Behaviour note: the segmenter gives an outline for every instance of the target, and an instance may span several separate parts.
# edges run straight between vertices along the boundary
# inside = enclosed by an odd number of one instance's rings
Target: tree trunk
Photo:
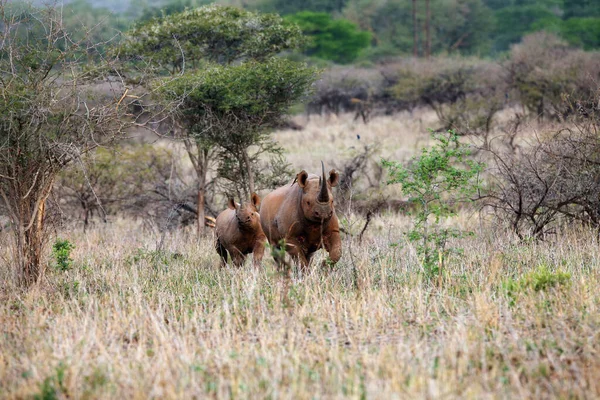
[[[198,237],[202,236],[205,232],[205,191],[206,177],[208,166],[208,150],[205,149],[199,146],[198,149],[197,170],[196,168],[198,183],[197,208],[197,231]]]
[[[424,24],[425,36],[425,46],[424,52],[425,58],[429,59],[431,50],[430,48],[431,42],[430,44],[431,39],[430,32],[431,15],[430,4],[430,0],[425,0],[425,20]]]
[[[205,219],[205,213],[204,206],[205,198],[204,187],[201,187],[200,182],[198,186],[197,207],[197,233],[199,238],[204,233],[205,225],[204,221]]]
[[[242,152],[244,162],[246,167],[246,171],[248,176],[248,180],[249,190],[250,190],[248,198],[253,194],[251,193],[255,193],[255,188],[253,175],[250,160],[247,151],[247,149],[243,149]]]
[[[412,0],[412,10],[413,32],[413,55],[416,59],[418,56],[418,35],[417,14],[417,4],[416,0]]]
[[[205,193],[206,179],[210,158],[210,150],[200,145],[192,138],[189,137],[184,140],[184,144],[197,176],[197,206],[196,210],[197,214],[197,234],[199,238],[205,233]]]
[[[29,195],[22,195],[20,189],[23,187],[15,187],[16,191],[10,194],[11,202],[12,207],[9,207],[13,226],[15,226],[15,240],[17,260],[17,272],[16,276],[19,283],[25,287],[29,287],[38,282],[43,275],[44,269],[42,258],[46,238],[44,231],[45,204],[50,192],[52,184],[50,183],[40,190],[35,192],[30,192]],[[4,196],[5,201],[8,201],[8,196]]]
[[[45,198],[39,204],[33,223],[30,228],[23,231],[22,248],[18,249],[21,256],[21,275],[20,280],[23,285],[28,287],[39,281],[43,274],[42,254],[44,243],[44,239],[43,225],[45,210]]]

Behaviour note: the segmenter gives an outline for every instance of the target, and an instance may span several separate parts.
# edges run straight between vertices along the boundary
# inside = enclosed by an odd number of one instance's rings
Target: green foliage
[[[524,35],[533,31],[542,29],[547,26],[560,23],[560,19],[549,9],[543,5],[535,4],[537,5],[515,6],[500,9],[495,15],[495,30],[494,35],[495,37],[494,50],[499,52],[508,50],[511,44],[519,42]],[[541,26],[540,21],[544,21]]]
[[[92,398],[95,393],[100,389],[105,386],[109,383],[109,379],[107,375],[101,368],[95,367],[90,375],[85,376],[83,380],[84,380],[86,388],[83,393],[83,397]]]
[[[268,138],[269,129],[278,125],[291,106],[303,98],[316,78],[317,70],[303,64],[280,58],[273,57],[263,61],[250,61],[234,66],[211,65],[204,69],[187,73],[174,79],[165,80],[159,90],[168,101],[182,99],[178,103],[178,113],[187,124],[190,136],[203,146],[216,147],[224,150],[219,157],[219,171],[232,181],[242,183],[249,180],[248,173],[255,173],[260,161],[256,155],[260,153],[270,154],[276,157],[281,154],[281,149]],[[255,155],[248,154],[247,149],[253,145],[258,148]],[[232,174],[226,172],[239,171],[236,181],[231,180]],[[236,192],[241,189],[238,184]]]
[[[210,5],[159,18],[155,18],[138,26],[129,32],[124,43],[120,48],[120,54],[134,60],[142,59],[146,62],[171,72],[197,67],[199,62],[203,60],[223,64],[230,64],[236,60],[253,59],[264,59],[285,50],[300,48],[304,42],[300,29],[295,25],[274,14],[263,14],[247,11],[233,7]]]
[[[431,48],[433,54],[438,53],[487,54],[491,45],[490,34],[493,28],[493,12],[480,0],[430,0],[431,18],[430,22]],[[393,0],[382,2],[359,0],[354,0],[349,2],[343,12],[343,16],[356,24],[363,30],[371,32],[375,46],[389,52],[391,48],[396,49],[396,53],[412,54],[414,44],[414,29],[412,15],[412,2],[408,0]],[[418,38],[417,45],[419,54],[424,54],[426,39],[424,25],[426,18],[425,2],[419,1],[416,8]]]
[[[572,18],[563,22],[560,28],[560,35],[572,45],[588,50],[596,49],[600,48],[600,17],[585,17],[583,18]]]
[[[468,159],[470,152],[469,146],[460,143],[457,134],[450,130],[447,134],[437,134],[433,136],[437,143],[430,149],[424,148],[420,156],[412,158],[406,168],[397,162],[383,160],[383,164],[388,170],[390,177],[388,184],[400,184],[403,194],[409,197],[409,201],[415,204],[417,211],[414,215],[414,228],[407,233],[409,241],[417,244],[417,252],[420,257],[426,274],[430,277],[441,275],[445,263],[451,253],[459,253],[461,249],[449,248],[448,241],[452,238],[461,238],[472,233],[444,226],[445,220],[456,215],[457,206],[469,202],[478,187],[478,177],[483,168],[483,164]]]
[[[269,243],[267,248],[270,248],[270,253],[276,263],[278,267],[279,272],[287,276],[291,273],[291,266],[285,259],[287,253],[286,250],[286,243],[285,239],[280,239],[277,245],[270,245]]]
[[[371,37],[370,32],[360,31],[354,23],[344,19],[333,19],[329,14],[309,11],[304,11],[287,17],[287,19],[299,25],[303,33],[312,39],[312,43],[307,47],[306,54],[315,57],[340,63],[349,63],[356,59],[361,51],[369,46]]]
[[[515,305],[520,294],[526,294],[532,290],[536,292],[547,291],[552,288],[558,288],[570,285],[571,274],[561,271],[552,272],[545,264],[541,264],[534,269],[523,276],[519,279],[507,279],[502,282],[502,289],[508,297],[511,305]]]
[[[350,0],[344,9],[343,16],[347,19],[355,23],[363,30],[371,32],[376,45],[375,48],[384,48],[388,52],[392,52],[391,49],[395,49],[395,52],[410,53],[413,45],[412,34],[411,2],[406,0],[393,0],[377,3],[373,1],[357,0]]]
[[[152,19],[129,32],[127,42],[119,49],[125,56],[154,65],[158,73],[171,72],[171,77],[155,82],[158,91],[169,107],[173,105],[184,128],[190,156],[199,180],[199,192],[203,192],[209,161],[216,159],[223,165],[233,158],[244,172],[238,182],[247,183],[246,194],[254,190],[253,170],[256,166],[257,157],[252,157],[248,150],[249,146],[256,145],[260,154],[274,148],[268,138],[268,129],[276,125],[291,106],[303,97],[316,78],[316,70],[299,63],[273,57],[282,51],[297,49],[306,42],[298,26],[273,14],[262,14],[229,7],[210,5],[168,16],[162,19]]]
[[[600,17],[600,0],[563,0],[564,19],[569,19],[575,17]]]
[[[250,123],[250,125],[239,126],[239,132],[228,132],[229,139],[220,137],[221,132],[217,132],[218,136],[215,140],[227,140],[244,143],[244,138],[248,132],[252,132],[275,123],[291,106],[302,98],[316,78],[317,70],[303,64],[279,58],[270,58],[264,62],[250,61],[233,66],[212,65],[204,69],[188,73],[178,78],[164,80],[159,89],[168,99],[177,99],[183,96],[183,102],[180,108],[185,117],[202,126],[210,123],[209,118],[215,117],[222,120],[229,117]],[[203,128],[197,127],[193,132],[202,132]],[[209,137],[212,131],[206,131],[202,134]]]
[[[336,13],[341,11],[348,2],[348,0],[303,0],[299,1],[279,0],[263,0],[259,2],[258,7],[267,11],[276,12],[282,15],[286,15],[306,11],[329,13]]]
[[[33,398],[36,400],[56,400],[64,397],[68,397],[68,391],[65,385],[65,378],[66,366],[61,362],[56,368],[55,374],[46,378],[40,385],[40,392],[34,395]]]
[[[520,281],[521,288],[527,288],[532,289],[537,292],[547,290],[554,287],[564,286],[570,283],[571,275],[572,274],[560,271],[551,272],[546,265],[540,265],[533,271],[525,275]]]
[[[493,13],[479,0],[457,0],[437,2],[433,0],[432,5],[432,52],[437,53],[452,53],[457,52],[467,55],[474,55],[489,54],[491,46],[491,35],[494,24]]]
[[[559,35],[571,44],[588,50],[600,48],[600,4],[597,0],[581,1],[577,0],[555,1],[533,1],[504,3],[504,7],[493,7],[499,9],[495,14],[494,48],[495,52],[508,50],[511,44],[518,43],[526,34],[540,31],[551,32]]]
[[[55,260],[55,268],[60,271],[67,271],[71,269],[73,260],[71,257],[71,252],[75,246],[71,242],[67,240],[57,239],[53,245],[52,254]]]

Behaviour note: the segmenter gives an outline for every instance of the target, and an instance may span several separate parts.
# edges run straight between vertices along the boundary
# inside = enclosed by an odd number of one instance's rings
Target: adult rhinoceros
[[[298,174],[292,183],[277,189],[264,197],[260,210],[261,224],[264,232],[271,245],[278,247],[281,240],[285,240],[287,252],[304,268],[308,266],[313,255],[318,249],[324,247],[333,263],[337,262],[341,256],[341,244],[338,219],[335,212],[333,195],[331,189],[338,184],[339,176],[335,170],[331,170],[326,180],[324,166],[322,162],[322,177],[308,173],[303,170]]]

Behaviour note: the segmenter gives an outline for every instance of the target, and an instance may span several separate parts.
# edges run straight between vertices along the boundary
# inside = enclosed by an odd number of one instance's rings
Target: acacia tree
[[[60,11],[51,7],[38,9],[22,5],[18,7],[2,1],[0,5],[0,83],[0,198],[10,218],[14,234],[15,256],[18,280],[27,287],[40,279],[44,270],[42,256],[46,237],[44,227],[45,204],[57,175],[67,165],[95,147],[111,143],[125,129],[126,121],[120,117],[127,108],[122,83],[104,83],[102,93],[94,83],[104,78],[111,66],[105,61],[93,62],[89,54],[95,54],[94,47],[87,39],[89,35],[81,33],[79,42],[63,27]]]
[[[171,75],[155,81],[166,100],[175,105],[177,121],[181,126],[182,138],[197,175],[198,183],[198,196],[197,213],[199,234],[204,228],[204,202],[209,164],[225,152],[244,166],[245,176],[240,180],[247,183],[246,193],[254,191],[254,183],[249,146],[266,144],[266,133],[286,111],[288,107],[306,93],[317,72],[303,64],[271,58],[282,51],[301,47],[305,42],[299,27],[273,14],[262,14],[231,7],[212,5],[189,10],[160,19],[152,19],[129,32],[120,55],[139,64],[153,66],[158,76]]]
[[[255,189],[255,180],[253,174],[253,167],[248,150],[252,145],[262,149],[272,144],[268,136],[268,129],[277,125],[290,106],[296,102],[305,94],[315,77],[315,70],[299,63],[279,58],[272,58],[264,61],[253,60],[234,66],[214,65],[206,69],[187,74],[175,79],[171,79],[160,87],[161,92],[170,100],[182,99],[179,105],[179,115],[189,122],[199,139],[219,147],[236,160],[243,175],[240,180],[244,187],[243,194],[248,197]]]

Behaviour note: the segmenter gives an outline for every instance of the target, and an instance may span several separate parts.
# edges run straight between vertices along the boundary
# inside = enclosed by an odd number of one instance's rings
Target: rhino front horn
[[[322,175],[320,192],[317,200],[320,202],[325,203],[329,201],[329,195],[327,185],[327,180],[325,176],[324,164],[321,160],[322,168]]]

